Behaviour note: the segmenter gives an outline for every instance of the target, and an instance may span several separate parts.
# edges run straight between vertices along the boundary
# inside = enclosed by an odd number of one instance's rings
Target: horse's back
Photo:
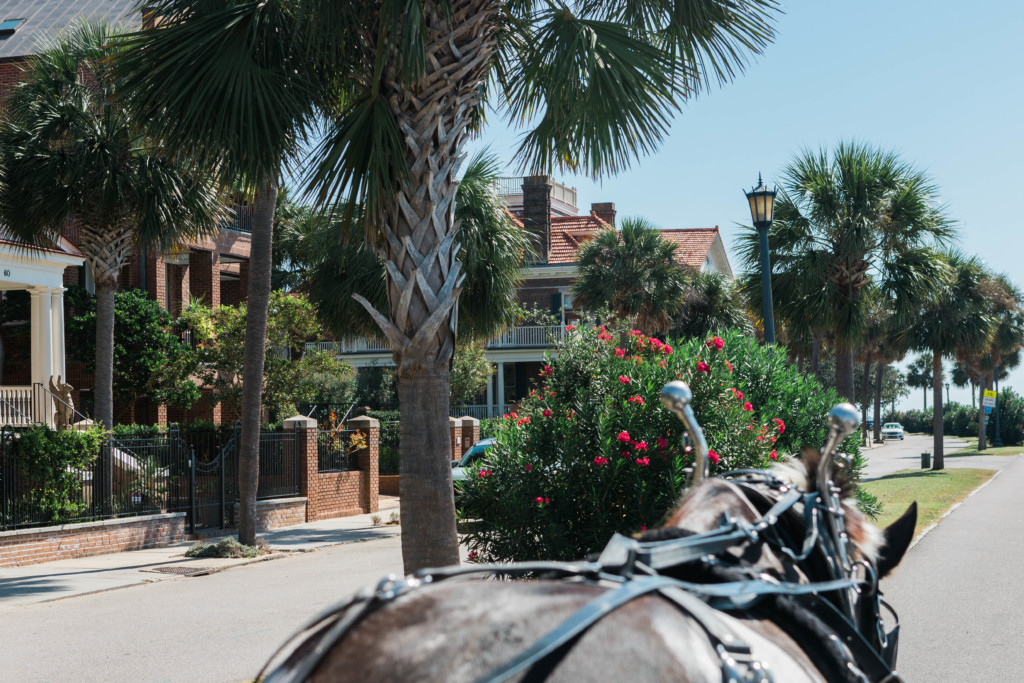
[[[425,587],[402,597],[368,615],[330,651],[310,677],[315,681],[442,681],[454,683],[477,680],[522,652],[607,588],[591,584],[550,581],[516,582],[492,581],[459,581]],[[721,659],[708,640],[702,627],[668,600],[647,595],[626,604],[598,621],[572,646],[545,680],[553,682],[590,680],[675,681],[722,681]],[[797,646],[778,627],[758,621],[736,619],[721,615],[752,648],[755,658],[766,665],[776,681],[823,681]],[[529,671],[509,680],[529,680]]]

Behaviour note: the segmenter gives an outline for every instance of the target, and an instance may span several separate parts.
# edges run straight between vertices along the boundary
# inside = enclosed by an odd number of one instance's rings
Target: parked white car
[[[899,423],[885,423],[882,427],[881,434],[884,439],[893,439],[904,440],[904,431],[902,425]]]
[[[478,461],[485,455],[486,451],[494,445],[495,441],[493,438],[486,438],[477,442],[457,461],[452,460],[452,476],[453,482],[463,481],[468,478],[468,467]]]

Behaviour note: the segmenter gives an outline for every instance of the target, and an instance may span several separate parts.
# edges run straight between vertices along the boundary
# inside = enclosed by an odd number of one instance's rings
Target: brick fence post
[[[465,416],[461,418],[462,430],[462,439],[463,443],[461,451],[463,455],[470,450],[475,443],[480,440],[480,423],[479,419],[469,416]]]
[[[356,453],[357,464],[361,474],[363,488],[369,509],[365,512],[377,512],[379,508],[379,444],[380,424],[377,419],[366,416],[361,416],[348,421],[347,425],[349,429],[360,431],[366,439],[367,447]]]
[[[454,460],[459,459],[462,451],[462,427],[460,419],[449,417],[450,441],[450,459]]]
[[[318,421],[312,418],[300,415],[284,420],[283,429],[285,433],[294,433],[297,465],[299,469],[300,489],[300,495],[306,496],[306,521],[311,521],[313,513],[316,509],[317,499],[317,490],[316,483],[319,469],[318,448]]]

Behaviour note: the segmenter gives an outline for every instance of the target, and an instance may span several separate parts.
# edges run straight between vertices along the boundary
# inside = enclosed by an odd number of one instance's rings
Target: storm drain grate
[[[158,567],[151,570],[160,573],[175,574],[185,576],[194,576],[210,572],[213,568],[212,567],[190,566],[167,566],[165,567]]]

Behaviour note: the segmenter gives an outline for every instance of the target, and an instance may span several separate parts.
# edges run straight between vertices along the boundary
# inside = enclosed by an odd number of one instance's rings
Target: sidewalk
[[[380,495],[378,515],[385,525],[373,526],[370,514],[325,520],[266,531],[258,535],[275,553],[250,559],[190,558],[184,556],[184,552],[193,545],[191,541],[155,548],[49,562],[19,567],[0,568],[0,612],[24,604],[51,601],[68,597],[168,579],[203,575],[242,565],[288,557],[289,553],[313,551],[327,546],[392,537],[400,534],[400,526],[387,524],[393,512],[399,512],[398,497]],[[226,536],[204,539],[203,543],[215,543]]]

